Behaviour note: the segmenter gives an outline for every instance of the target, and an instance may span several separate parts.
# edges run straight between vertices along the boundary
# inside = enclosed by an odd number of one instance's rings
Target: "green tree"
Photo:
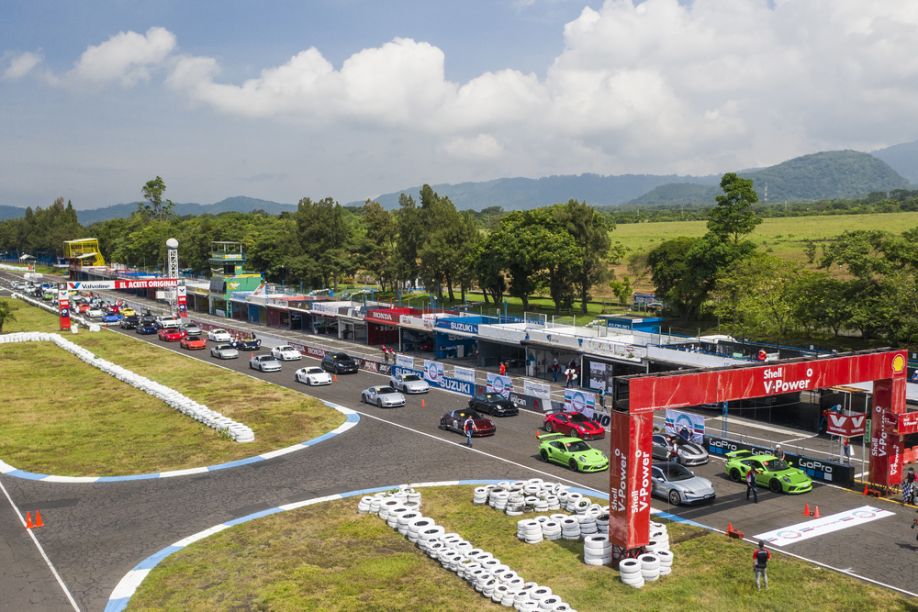
[[[586,314],[590,295],[590,289],[608,276],[608,263],[618,263],[623,255],[620,245],[613,251],[610,233],[614,228],[614,223],[606,216],[584,202],[571,199],[564,205],[554,207],[559,221],[575,242],[577,252],[576,285],[581,305],[581,312]]]
[[[713,294],[712,311],[720,319],[723,326],[735,335],[746,337],[770,337],[779,340],[786,337],[795,322],[795,311],[794,288],[800,276],[798,269],[787,265],[785,261],[769,255],[736,259],[731,265],[719,272]]]
[[[418,252],[423,242],[424,227],[420,211],[417,207],[414,199],[409,195],[402,193],[399,198],[399,208],[396,214],[397,248],[396,262],[399,281],[413,283],[418,277]]]
[[[166,186],[164,181],[160,176],[156,176],[156,178],[149,181],[142,187],[142,191],[145,201],[138,204],[138,210],[145,216],[157,220],[163,220],[169,218],[173,215],[174,204],[170,199],[163,200],[163,195],[166,190]]]
[[[389,286],[394,292],[398,273],[398,263],[396,259],[397,247],[397,235],[396,222],[392,214],[375,201],[367,200],[362,209],[362,216],[365,232],[362,239],[361,260],[362,267],[374,275],[383,290]]]
[[[634,291],[632,279],[627,275],[619,279],[611,280],[609,284],[610,288],[617,299],[619,304],[623,306],[628,304]]]
[[[716,197],[716,206],[709,212],[708,231],[722,241],[731,243],[735,246],[739,245],[741,239],[752,231],[762,220],[751,207],[758,201],[758,197],[753,187],[753,181],[749,179],[744,179],[733,173],[728,173],[722,176],[720,186],[724,193]]]

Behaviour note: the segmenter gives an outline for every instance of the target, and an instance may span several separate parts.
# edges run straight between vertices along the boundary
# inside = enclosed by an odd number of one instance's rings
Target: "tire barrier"
[[[521,611],[537,612],[548,611],[569,612],[574,610],[547,587],[526,581],[510,568],[488,552],[476,547],[456,533],[449,533],[432,519],[421,514],[421,494],[409,487],[404,486],[394,491],[361,497],[357,507],[358,512],[365,514],[375,514],[417,546],[425,554],[444,568],[455,573],[484,597],[499,605]],[[543,529],[538,521],[519,521],[527,524],[519,527],[518,536],[543,539]],[[487,502],[487,496],[482,490],[488,487],[477,487],[474,500],[480,500],[485,494],[485,501],[474,501],[479,504]]]
[[[92,352],[54,333],[32,332],[20,332],[0,335],[0,344],[10,344],[28,342],[51,342],[88,364],[162,401],[183,414],[228,436],[236,442],[254,442],[254,432],[247,426],[237,422],[185,396],[177,391],[94,355]]]

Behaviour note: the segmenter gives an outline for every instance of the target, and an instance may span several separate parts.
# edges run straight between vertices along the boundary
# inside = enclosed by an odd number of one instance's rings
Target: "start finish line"
[[[178,279],[174,278],[157,278],[153,279],[127,280],[95,281],[73,281],[67,282],[67,289],[76,291],[85,290],[139,289],[160,288],[174,288],[178,286]]]
[[[771,531],[754,536],[753,540],[763,540],[773,546],[784,546],[876,520],[889,516],[893,516],[894,512],[878,509],[867,505],[854,509]]]

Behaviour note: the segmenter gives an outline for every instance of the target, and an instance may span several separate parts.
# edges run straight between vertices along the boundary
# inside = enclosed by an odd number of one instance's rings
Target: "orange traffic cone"
[[[727,532],[729,535],[729,533],[734,531],[732,524],[732,522],[728,522],[727,528]]]
[[[32,521],[31,514],[30,512],[27,512],[26,517],[26,528],[28,529],[32,529],[34,525],[33,525]]]
[[[36,528],[45,526],[44,525],[44,524],[40,511],[36,511],[34,526]]]
[[[820,513],[818,505],[816,506],[815,507],[814,518],[820,518]]]
[[[805,506],[803,511],[803,515],[808,517],[810,516],[810,512],[808,503],[805,503]]]
[[[333,382],[336,383],[337,383],[337,375],[335,374],[333,374]]]
[[[865,495],[866,497],[869,493],[868,486],[865,482],[863,492],[864,497]]]
[[[421,399],[421,408],[425,408],[425,400],[423,399]]]

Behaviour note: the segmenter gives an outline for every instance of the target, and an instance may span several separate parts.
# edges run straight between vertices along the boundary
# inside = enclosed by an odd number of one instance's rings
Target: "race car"
[[[765,487],[776,493],[800,494],[812,490],[813,482],[802,470],[798,469],[770,454],[756,454],[749,450],[739,450],[726,453],[727,461],[724,468],[725,473],[733,480],[739,482],[744,481],[749,469],[756,468],[755,480],[758,486]]]
[[[355,373],[359,371],[358,363],[351,357],[345,353],[340,352],[334,353],[325,353],[320,365],[323,369],[336,374]]]
[[[232,342],[232,337],[229,332],[224,329],[217,328],[211,330],[207,332],[207,338],[212,341],[219,342]]]
[[[261,340],[259,339],[244,340],[238,339],[234,339],[229,344],[238,350],[247,351],[255,351],[260,349],[261,345]]]
[[[171,342],[180,341],[181,339],[186,337],[184,331],[177,327],[164,327],[158,330],[158,338],[162,341]]]
[[[607,470],[609,466],[609,460],[604,453],[591,447],[584,441],[578,438],[566,436],[560,433],[551,433],[537,436],[539,441],[539,454],[542,461],[557,463],[579,472],[597,472]]]
[[[390,377],[390,385],[396,389],[405,393],[412,394],[419,394],[429,392],[430,386],[428,382],[416,374],[410,373],[401,373]]]
[[[381,408],[387,408],[404,406],[406,401],[404,395],[391,387],[384,385],[379,385],[370,387],[362,391],[361,397],[361,401],[370,404],[374,404]]]
[[[605,436],[605,431],[601,424],[594,420],[587,417],[581,413],[577,412],[558,412],[546,415],[543,424],[543,429],[547,432],[556,432],[583,439],[583,440],[600,439]]]
[[[463,409],[457,409],[446,413],[441,417],[439,425],[440,429],[451,431],[465,435],[464,424],[467,418],[471,417],[475,425],[472,432],[473,437],[481,437],[494,435],[496,432],[496,426],[492,420],[473,410],[467,408]]]
[[[125,306],[120,309],[121,314],[125,316],[125,317],[137,315],[136,311],[132,308],[127,306]]]
[[[206,349],[207,343],[204,338],[196,337],[190,337],[186,335],[185,337],[180,340],[180,344],[181,348],[189,350],[201,350]]]
[[[252,369],[256,369],[262,372],[273,372],[280,371],[282,367],[280,361],[276,359],[273,355],[267,354],[262,355],[253,355],[249,362],[249,367]]]
[[[157,333],[158,331],[155,325],[151,323],[141,323],[136,326],[135,333],[142,335],[152,335]]]
[[[78,307],[78,312],[81,314],[88,313],[88,312],[91,308],[90,304],[88,303],[81,303]]]
[[[122,315],[116,312],[108,312],[101,317],[101,323],[105,325],[114,325],[119,323],[122,319]]]
[[[315,366],[299,368],[295,374],[296,381],[310,386],[319,385],[328,385],[332,384],[332,376],[319,367]]]
[[[677,452],[677,462],[683,465],[692,466],[708,463],[709,459],[709,455],[706,449],[699,444],[689,441],[685,441],[678,436],[671,437],[655,433],[652,437],[652,454],[654,459],[669,461],[674,444]]]
[[[514,404],[500,394],[491,392],[487,392],[469,399],[468,407],[479,412],[500,417],[518,415],[519,409]]]
[[[285,345],[283,346],[275,347],[271,349],[271,354],[277,359],[282,361],[303,360],[303,354],[292,346]]]
[[[239,354],[237,350],[228,344],[221,344],[210,349],[210,356],[220,359],[234,359],[239,357]]]
[[[697,476],[682,465],[672,462],[658,462],[653,464],[651,474],[652,494],[668,500],[671,505],[687,504],[705,501],[713,501],[716,495],[711,482],[707,479]]]

